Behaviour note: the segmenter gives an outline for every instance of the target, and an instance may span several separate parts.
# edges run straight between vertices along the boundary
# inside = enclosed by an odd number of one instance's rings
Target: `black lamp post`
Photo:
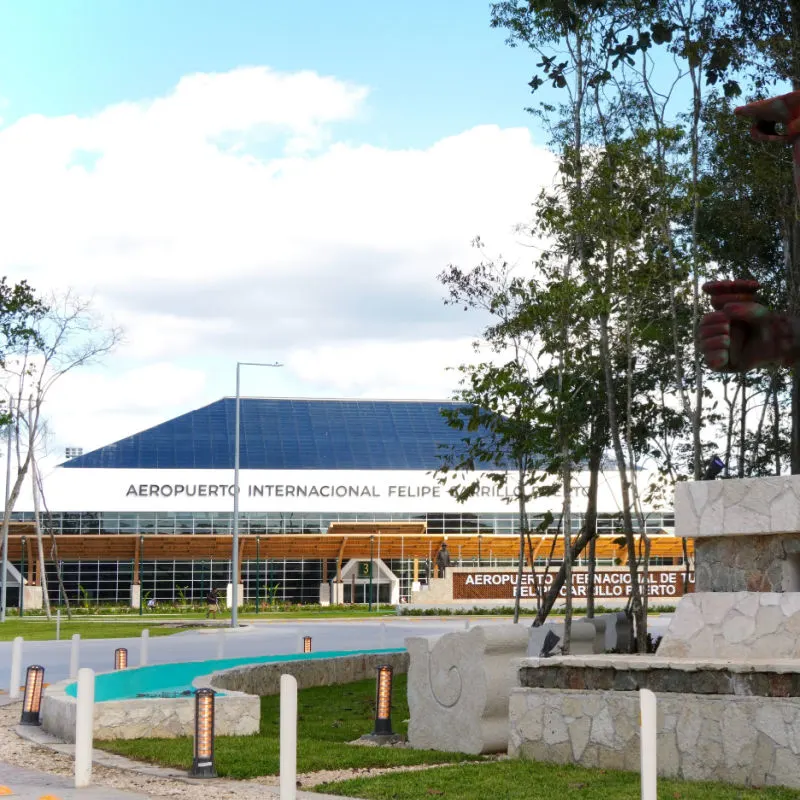
[[[386,736],[393,735],[391,720],[391,709],[393,668],[389,665],[377,666],[376,703],[375,722],[373,735]]]
[[[190,776],[198,778],[212,778],[217,776],[214,767],[214,707],[215,691],[209,688],[201,688],[196,691],[195,698],[195,724],[193,761]]]
[[[36,664],[28,667],[26,674],[26,679],[21,720],[21,725],[40,725],[39,719],[41,707],[45,668]]]

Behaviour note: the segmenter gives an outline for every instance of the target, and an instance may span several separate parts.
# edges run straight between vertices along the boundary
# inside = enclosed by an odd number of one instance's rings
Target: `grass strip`
[[[315,787],[315,791],[374,800],[419,800],[423,798],[443,798],[453,800],[485,800],[490,797],[506,800],[636,800],[640,798],[639,775],[634,773],[549,764],[515,759],[497,762],[443,767],[422,771],[396,773],[324,784]],[[659,800],[798,800],[798,790],[775,787],[748,788],[712,783],[697,783],[660,779],[658,786]]]
[[[140,636],[142,629],[149,629],[151,636],[164,636],[174,634],[187,629],[173,626],[163,626],[151,620],[146,620],[140,623],[119,623],[96,620],[80,620],[67,621],[62,619],[60,627],[60,640],[69,640],[73,634],[80,634],[83,639],[126,638]],[[19,635],[28,641],[56,640],[56,621],[23,620],[8,618],[0,627],[0,641],[10,641]]]
[[[310,688],[298,692],[298,773],[338,769],[448,763],[481,759],[460,754],[386,747],[364,747],[347,744],[362,735],[370,733],[373,726],[375,703],[375,679],[338,686]],[[279,771],[279,696],[261,698],[261,726],[259,734],[241,737],[218,736],[215,741],[215,761],[218,773],[223,776],[242,779],[265,775],[277,775]],[[180,769],[190,769],[192,754],[192,739],[186,737],[177,739],[151,739],[96,741],[95,746],[130,758]],[[406,675],[396,675],[394,685],[392,712],[394,731],[405,735],[407,731],[408,708],[406,698]]]

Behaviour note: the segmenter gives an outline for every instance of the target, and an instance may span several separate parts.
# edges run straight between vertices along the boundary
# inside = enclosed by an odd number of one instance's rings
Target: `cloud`
[[[177,366],[169,362],[155,362],[146,366],[136,367],[117,373],[101,368],[70,372],[53,385],[45,405],[48,432],[45,462],[51,466],[63,461],[63,446],[82,447],[87,451],[132,434],[203,404],[207,381],[205,373],[200,370]]]
[[[476,321],[443,306],[436,276],[448,263],[473,264],[472,238],[480,233],[490,250],[528,261],[531,255],[515,245],[514,226],[530,216],[530,204],[554,171],[551,155],[534,145],[528,130],[485,125],[460,132],[420,149],[391,149],[353,140],[358,121],[368,112],[369,88],[312,72],[280,73],[262,66],[184,77],[167,97],[115,104],[91,116],[28,116],[0,130],[0,212],[5,230],[0,246],[0,274],[27,279],[38,289],[69,286],[94,295],[98,306],[126,327],[126,341],[115,363],[169,371],[198,356],[235,360],[243,353],[264,350],[283,361],[311,395],[329,379],[320,377],[338,353],[356,354],[359,379],[334,385],[357,392],[408,384],[408,375],[429,376],[431,389],[441,386],[438,358],[478,331]],[[86,376],[86,408],[111,407],[121,396],[116,385]],[[408,374],[386,371],[385,352]],[[76,420],[82,412],[65,396],[58,397]],[[159,400],[162,420],[172,402],[166,395]],[[143,421],[149,412],[130,409],[131,420]],[[149,372],[142,379],[160,384],[165,379]],[[184,386],[196,390],[200,376],[194,375]],[[338,131],[346,123],[351,138],[343,141]],[[179,395],[194,407],[189,391]],[[53,418],[66,425],[67,414]]]

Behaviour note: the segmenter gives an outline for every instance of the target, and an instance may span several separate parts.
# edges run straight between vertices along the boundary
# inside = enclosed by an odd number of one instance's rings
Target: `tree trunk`
[[[68,620],[71,620],[71,607],[64,583],[62,566],[58,554],[57,542],[52,523],[52,517],[48,508],[44,492],[43,482],[38,464],[34,464],[34,476],[36,480],[45,514],[45,523],[50,541],[50,557],[55,566],[61,601],[65,607]]]
[[[604,372],[609,428],[620,478],[623,522],[628,558],[628,564],[631,580],[631,608],[636,628],[636,647],[641,654],[647,651],[647,623],[646,610],[643,604],[638,578],[638,567],[636,547],[633,531],[633,519],[630,495],[630,484],[627,473],[626,458],[622,442],[614,392],[614,384],[609,342],[607,313],[601,313],[599,317],[600,329],[600,353]]]
[[[746,377],[745,373],[741,373],[740,377],[741,393],[739,435],[739,450],[738,459],[739,461],[737,474],[740,479],[745,477],[746,438],[747,428],[747,414]]]
[[[524,482],[525,472],[523,466],[519,464],[518,473],[519,482],[518,487],[519,521],[520,530],[519,535],[519,549],[516,590],[515,592],[514,613],[513,620],[514,624],[518,624],[520,613],[521,593],[524,563],[524,553],[526,534],[528,529],[525,497],[524,490]]]
[[[539,627],[544,623],[558,598],[561,590],[565,586],[566,570],[566,565],[562,562],[557,573],[554,576],[552,581],[533,622],[531,627]],[[574,542],[572,549],[573,557],[577,558],[589,542],[590,536],[587,527],[584,526]]]
[[[585,530],[588,537],[587,593],[586,612],[588,618],[594,618],[594,599],[595,589],[594,585],[596,566],[597,499],[598,495],[600,465],[602,457],[602,448],[595,446],[590,453],[589,460],[590,480],[588,490],[587,508],[585,518]],[[597,438],[596,425],[593,433]],[[595,444],[599,440],[595,438]]]
[[[52,614],[50,604],[46,573],[43,542],[38,485],[35,479],[36,469],[36,465],[35,458],[31,457],[31,466],[32,478],[31,482],[33,494],[34,518],[37,546],[37,555],[39,563],[39,575],[45,613],[48,620],[52,620]]]
[[[776,476],[780,476],[782,467],[781,458],[781,441],[780,420],[779,389],[777,381],[772,396],[772,412],[773,416],[772,423],[772,429],[773,451],[775,455],[775,472]]]

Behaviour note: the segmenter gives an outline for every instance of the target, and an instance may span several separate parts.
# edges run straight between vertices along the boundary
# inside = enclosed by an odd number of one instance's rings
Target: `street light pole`
[[[240,465],[240,370],[242,366],[277,367],[284,366],[280,363],[237,362],[236,367],[235,431],[234,454],[234,495],[231,570],[231,584],[232,588],[231,595],[231,627],[235,629],[238,625],[238,583],[239,561],[239,487]]]
[[[6,622],[7,604],[8,556],[8,525],[4,523],[3,530],[3,534],[2,549],[3,553],[2,562],[2,574],[0,578],[2,582],[2,586],[0,590],[0,622]],[[7,470],[5,492],[4,518],[9,512],[8,506],[9,506],[11,471],[12,429],[13,415],[13,401],[9,400],[9,414],[12,419],[9,423],[7,437]],[[20,584],[20,595],[24,589]]]

